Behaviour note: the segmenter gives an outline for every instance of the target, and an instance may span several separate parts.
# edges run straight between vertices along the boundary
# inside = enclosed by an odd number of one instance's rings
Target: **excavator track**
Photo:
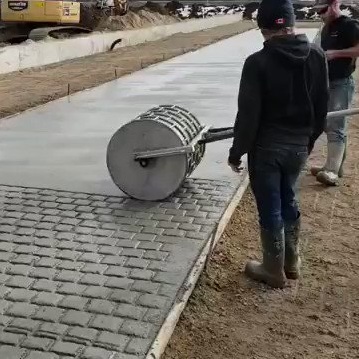
[[[57,27],[42,27],[31,30],[28,36],[32,41],[40,41],[45,39],[48,37],[60,39],[73,37],[82,34],[92,33],[92,30],[88,28],[77,26],[59,26]]]

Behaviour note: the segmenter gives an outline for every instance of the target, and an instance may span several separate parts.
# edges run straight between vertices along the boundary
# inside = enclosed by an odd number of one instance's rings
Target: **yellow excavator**
[[[48,37],[60,38],[67,37],[79,34],[92,32],[93,28],[91,23],[92,14],[86,16],[86,21],[82,21],[82,16],[83,11],[90,12],[98,9],[103,15],[108,16],[109,12],[105,11],[104,0],[94,6],[93,3],[85,2],[54,0],[1,0],[0,27],[0,42],[19,43],[27,39],[38,41]],[[123,15],[127,13],[129,5],[129,0],[114,0],[111,7],[112,8],[111,15]],[[87,23],[83,27],[82,23]]]

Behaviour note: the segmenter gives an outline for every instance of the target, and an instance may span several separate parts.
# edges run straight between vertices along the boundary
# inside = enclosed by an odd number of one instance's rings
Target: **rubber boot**
[[[343,177],[344,173],[344,168],[343,170],[344,163],[346,159],[347,147],[347,139],[346,137],[344,151],[343,155],[343,159],[342,159],[340,167],[338,173],[338,177],[341,178]]]
[[[250,278],[257,281],[263,282],[274,288],[284,288],[286,281],[284,270],[285,247],[284,236],[284,229],[273,231],[268,231],[261,227],[261,241],[262,245],[263,261],[262,263],[252,260],[247,263],[245,267],[245,274]]]
[[[285,222],[285,261],[284,268],[285,274],[287,279],[291,279],[295,280],[300,277],[300,271],[301,261],[299,253],[301,218],[300,217],[295,221],[289,222]]]
[[[318,174],[318,173],[326,170],[325,167],[313,166],[310,170],[311,174],[316,177]],[[344,174],[343,165],[344,161],[343,160],[341,167],[339,168],[338,175],[339,178],[342,178]]]
[[[325,165],[323,166],[314,166],[310,168],[310,171],[312,175],[316,177],[317,176],[319,172],[326,171],[326,169]],[[344,152],[342,161],[340,167],[338,171],[338,177],[341,178],[343,177],[344,173],[343,167],[345,159],[346,159],[346,149]]]
[[[342,165],[345,149],[345,144],[336,142],[328,142],[328,150],[327,161],[325,165],[325,170],[319,172],[316,177],[318,181],[326,185],[333,186],[338,184],[339,175],[338,177],[339,170]]]
[[[311,174],[316,177],[320,171],[325,171],[325,167],[316,166],[312,166],[310,170]],[[342,164],[338,172],[338,177],[341,178],[342,178],[344,174],[343,167],[344,159],[342,163]]]

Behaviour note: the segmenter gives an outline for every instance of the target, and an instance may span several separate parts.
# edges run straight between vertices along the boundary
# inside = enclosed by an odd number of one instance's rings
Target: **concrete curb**
[[[249,184],[249,175],[246,168],[244,169],[242,182],[233,196],[219,222],[214,234],[211,234],[215,237],[207,242],[197,259],[183,284],[169,313],[157,335],[157,336],[147,354],[145,359],[159,359],[164,352],[173,333],[179,319],[192,293],[210,255],[221,237],[237,206],[241,200]]]
[[[46,40],[28,44],[23,44],[5,47],[0,49],[0,74],[4,74],[29,68],[39,67],[64,61],[96,54],[109,51],[114,41],[121,39],[117,47],[131,46],[150,41],[155,41],[172,35],[178,33],[187,33],[204,30],[237,22],[243,20],[241,15],[235,14],[212,17],[203,19],[194,19],[165,25],[155,26],[135,30],[95,33],[71,39],[59,40]]]

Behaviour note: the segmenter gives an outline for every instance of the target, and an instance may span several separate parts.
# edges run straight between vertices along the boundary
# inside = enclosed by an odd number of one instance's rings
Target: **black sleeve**
[[[260,77],[260,66],[253,56],[249,56],[246,60],[243,67],[238,96],[238,109],[234,127],[234,137],[232,146],[229,155],[229,162],[235,165],[239,164],[242,156],[250,151],[255,141],[260,120],[262,103],[262,91],[261,84],[263,80]]]
[[[349,46],[353,47],[359,44],[359,22],[356,20],[351,19],[351,20],[347,22],[346,30],[345,35],[350,45]]]
[[[310,139],[309,149],[309,153],[311,152],[317,139],[318,139],[323,132],[325,128],[327,113],[328,112],[329,94],[328,64],[324,54],[322,52],[319,64],[318,71],[315,76],[316,89],[313,103],[314,121],[314,126],[312,135]],[[321,50],[317,50],[321,52]]]

